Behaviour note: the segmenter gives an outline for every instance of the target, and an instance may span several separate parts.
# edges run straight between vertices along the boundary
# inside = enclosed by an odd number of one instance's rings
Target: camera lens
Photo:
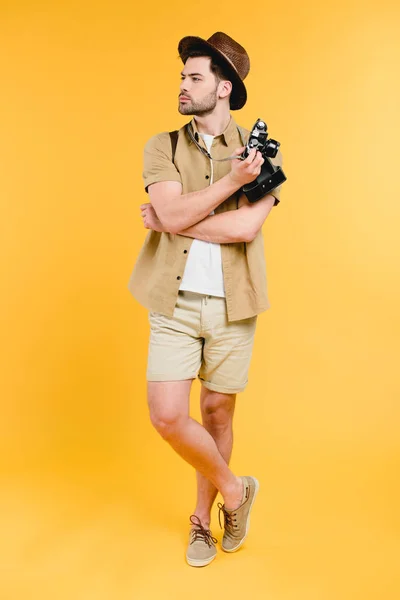
[[[275,140],[274,140],[269,139],[267,143],[265,149],[265,153],[266,153],[268,157],[274,158],[276,156],[280,143]]]

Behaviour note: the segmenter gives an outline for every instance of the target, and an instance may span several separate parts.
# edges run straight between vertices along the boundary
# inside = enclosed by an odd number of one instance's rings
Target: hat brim
[[[186,36],[179,41],[178,50],[181,60],[185,63],[191,50],[196,50],[205,51],[207,55],[215,56],[218,59],[223,62],[225,69],[229,73],[232,84],[232,90],[230,98],[230,108],[233,110],[238,110],[243,107],[247,100],[247,91],[242,79],[241,79],[233,65],[230,62],[223,53],[218,50],[204,39],[196,36]]]

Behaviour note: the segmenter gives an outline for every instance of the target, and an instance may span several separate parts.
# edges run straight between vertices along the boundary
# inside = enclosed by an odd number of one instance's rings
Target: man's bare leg
[[[151,421],[160,434],[184,460],[190,464],[207,479],[220,491],[226,506],[232,509],[236,508],[241,504],[243,492],[243,484],[241,479],[235,476],[229,468],[226,461],[218,449],[215,441],[209,432],[199,423],[189,416],[189,398],[192,380],[171,382],[148,382],[148,401]]]
[[[233,442],[233,418],[236,398],[236,394],[225,394],[209,390],[202,385],[200,400],[203,426],[211,435],[215,441],[219,451],[227,464],[229,465],[232,452]],[[212,507],[218,492],[217,488],[213,484],[209,479],[205,478],[203,474],[198,471],[196,472],[197,482],[197,504],[194,512],[200,519],[203,524],[207,529],[210,525],[211,513]]]

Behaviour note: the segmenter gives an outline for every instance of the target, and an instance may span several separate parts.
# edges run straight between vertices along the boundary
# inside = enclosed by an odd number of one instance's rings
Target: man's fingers
[[[257,176],[260,174],[262,166],[265,160],[261,154],[262,153],[256,153],[260,155],[256,157],[253,162],[251,166],[253,169],[253,173],[256,177]]]
[[[253,161],[252,166],[256,167],[260,167],[264,162],[264,159],[262,155],[258,150],[256,156]]]
[[[244,163],[248,165],[252,163],[255,158],[256,154],[256,150],[254,147],[250,152],[248,156],[244,161]]]
[[[257,161],[257,165],[260,166],[264,163],[264,159],[262,155],[261,154],[260,152],[259,154],[259,158],[258,156],[255,160]]]
[[[235,155],[239,155],[242,154],[245,148],[245,146],[238,148],[234,150],[233,154]]]

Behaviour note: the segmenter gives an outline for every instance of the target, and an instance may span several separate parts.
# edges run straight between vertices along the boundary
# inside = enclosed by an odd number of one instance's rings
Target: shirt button
[[[177,276],[177,280],[180,280],[182,278],[179,276]]]
[[[186,248],[184,251],[185,255],[187,252]]]
[[[205,178],[208,179],[209,179],[209,175],[206,175]]]

